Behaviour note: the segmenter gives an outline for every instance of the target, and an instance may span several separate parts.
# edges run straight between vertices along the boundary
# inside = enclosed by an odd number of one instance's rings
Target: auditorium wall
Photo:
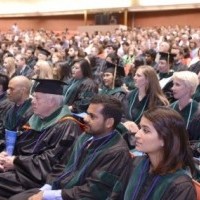
[[[189,25],[193,27],[200,27],[200,21],[199,23],[200,15],[200,9],[186,9],[184,10],[178,10],[162,11],[144,12],[140,12],[132,13],[132,18],[135,19],[131,21],[132,25],[137,26],[145,27],[148,26],[158,26],[167,25],[165,26],[172,25],[179,25],[183,26],[185,25]]]
[[[89,14],[87,17],[87,21],[85,25],[84,14],[73,14],[75,15],[70,15],[48,16],[26,17],[27,16],[22,17],[18,17],[0,18],[0,30],[5,31],[9,30],[13,23],[17,23],[20,29],[36,29],[43,28],[49,30],[62,31],[67,28],[70,30],[76,31],[78,26],[87,25],[95,25],[95,14]],[[128,13],[128,27],[137,26],[145,27],[148,26],[175,25],[177,24],[182,26],[189,25],[195,27],[200,27],[199,18],[200,20],[200,9],[188,9],[184,10],[159,11],[132,12]],[[119,24],[123,24],[124,13],[118,13],[119,19]]]

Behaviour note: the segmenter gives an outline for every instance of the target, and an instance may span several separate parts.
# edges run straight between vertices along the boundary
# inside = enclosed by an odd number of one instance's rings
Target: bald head
[[[29,96],[31,86],[31,82],[27,77],[23,76],[16,76],[10,80],[9,83],[7,92],[8,96],[9,99],[17,104],[22,104]]]

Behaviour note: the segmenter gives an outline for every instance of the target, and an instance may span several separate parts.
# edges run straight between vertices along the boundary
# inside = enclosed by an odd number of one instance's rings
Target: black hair
[[[97,94],[99,95],[95,95],[91,100],[90,104],[102,104],[103,106],[103,108],[101,112],[105,119],[108,118],[114,118],[114,123],[113,128],[117,128],[115,127],[120,123],[122,116],[123,109],[122,104],[119,100],[112,96],[108,95],[103,95]]]

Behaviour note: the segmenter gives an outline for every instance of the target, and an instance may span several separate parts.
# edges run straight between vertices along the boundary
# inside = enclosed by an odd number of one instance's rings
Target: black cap
[[[129,46],[131,45],[126,41],[125,40],[122,44],[122,45]]]
[[[116,76],[125,76],[125,72],[123,67],[118,66],[110,62],[106,61],[106,66],[103,73],[108,72],[109,72],[113,74],[115,73],[115,69],[116,71]]]
[[[175,58],[176,54],[161,52],[159,52],[160,57],[159,60],[165,60],[169,63],[172,63],[174,60],[174,56]]]
[[[49,94],[62,95],[63,93],[63,85],[65,85],[65,83],[58,80],[48,79],[32,79],[39,83],[35,86],[34,92],[48,93]]]
[[[107,47],[112,47],[114,51],[117,51],[119,47],[119,44],[113,42],[109,42],[106,46]]]
[[[51,53],[47,50],[41,47],[38,47],[39,53],[40,53],[47,56],[48,57]]]

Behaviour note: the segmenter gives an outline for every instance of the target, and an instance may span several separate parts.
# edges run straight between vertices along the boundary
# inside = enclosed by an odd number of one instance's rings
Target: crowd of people
[[[199,106],[200,98],[200,29],[187,26],[183,27],[176,26],[172,27],[136,27],[126,30],[117,29],[113,32],[95,32],[89,36],[88,32],[69,34],[68,29],[58,33],[42,29],[36,30],[24,30],[0,32],[0,199],[58,200],[79,199],[102,199],[130,200],[149,199],[155,200],[190,199],[198,199],[193,180],[199,180],[198,166],[193,157],[200,158],[200,110]],[[6,151],[6,141],[5,136],[7,130],[16,131],[17,137],[13,155],[9,155]],[[194,142],[196,148],[190,148]]]

